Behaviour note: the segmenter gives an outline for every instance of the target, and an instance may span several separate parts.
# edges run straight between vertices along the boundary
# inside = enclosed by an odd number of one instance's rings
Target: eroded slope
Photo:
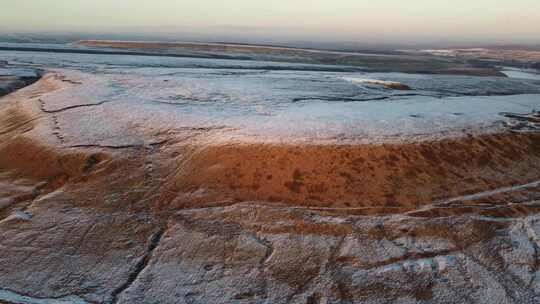
[[[540,138],[535,132],[474,135],[417,143],[365,145],[321,145],[224,142],[228,129],[186,128],[167,133],[151,131],[109,137],[106,124],[98,137],[73,137],[86,126],[62,116],[78,111],[92,117],[113,117],[99,108],[105,106],[80,100],[51,112],[51,100],[49,93],[80,85],[78,81],[50,73],[37,83],[0,100],[0,302],[15,303],[380,303],[392,302],[421,303],[535,303],[540,300],[539,255]]]

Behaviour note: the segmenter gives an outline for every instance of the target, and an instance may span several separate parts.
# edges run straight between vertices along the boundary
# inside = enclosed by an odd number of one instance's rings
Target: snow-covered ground
[[[98,138],[104,138],[100,125],[106,124],[111,137],[122,135],[128,142],[149,132],[160,133],[183,128],[221,128],[227,130],[228,138],[265,141],[378,142],[431,139],[443,136],[458,136],[471,132],[475,133],[500,131],[507,119],[502,113],[528,114],[540,109],[540,80],[533,74],[515,70],[504,70],[510,78],[392,73],[337,72],[330,66],[249,61],[184,58],[82,54],[66,54],[1,51],[0,59],[9,61],[10,65],[39,67],[63,74],[75,84],[64,90],[53,92],[42,97],[44,110],[59,113],[59,124],[64,120],[75,120],[86,126],[84,134],[73,134],[74,138],[91,142],[95,131]],[[382,84],[399,83],[412,88],[406,91],[394,90]]]

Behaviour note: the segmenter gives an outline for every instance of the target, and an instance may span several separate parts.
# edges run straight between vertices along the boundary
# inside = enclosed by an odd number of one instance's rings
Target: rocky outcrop
[[[41,71],[26,69],[9,68],[7,61],[0,61],[0,97],[8,94],[18,89],[22,88],[31,84],[37,81],[41,76]]]
[[[398,82],[391,81],[387,81],[372,79],[362,79],[354,78],[346,77],[348,78],[344,78],[344,79],[353,83],[356,84],[372,86],[379,86],[387,89],[396,90],[401,90],[405,91],[412,90],[412,88],[405,84]]]
[[[508,119],[505,123],[508,128],[514,131],[521,132],[540,130],[540,111],[534,111],[531,113],[524,114],[516,113],[500,113]]]

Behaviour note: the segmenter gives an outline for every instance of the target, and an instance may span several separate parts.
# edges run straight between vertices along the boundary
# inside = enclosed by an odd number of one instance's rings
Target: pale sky
[[[0,0],[0,30],[9,31],[68,31],[109,32],[130,30],[139,31],[179,31],[196,28],[209,31],[223,27],[240,32],[252,29],[263,29],[267,32],[330,36],[353,39],[387,38],[387,40],[425,38],[441,39],[474,39],[527,40],[540,43],[540,0],[258,0]]]

